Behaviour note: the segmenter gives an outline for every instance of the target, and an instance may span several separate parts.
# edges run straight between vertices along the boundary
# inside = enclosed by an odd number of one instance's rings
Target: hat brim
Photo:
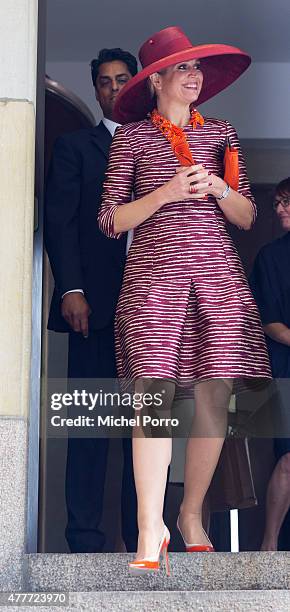
[[[143,69],[129,81],[121,91],[116,100],[114,110],[114,120],[122,124],[142,120],[154,108],[154,100],[151,96],[147,82],[148,77],[152,74],[177,63],[194,59],[200,59],[203,76],[203,85],[198,99],[193,105],[198,106],[211,98],[232,84],[247,69],[251,62],[250,56],[236,47],[225,45],[210,44],[192,47],[171,55],[151,64]]]

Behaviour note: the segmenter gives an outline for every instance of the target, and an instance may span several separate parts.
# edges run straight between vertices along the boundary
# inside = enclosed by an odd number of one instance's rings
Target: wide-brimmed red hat
[[[139,53],[139,59],[143,69],[128,82],[121,91],[116,100],[114,110],[114,119],[121,124],[144,119],[154,106],[154,100],[151,96],[147,81],[148,77],[154,73],[180,62],[196,59],[201,59],[201,69],[203,73],[203,83],[201,92],[198,99],[195,103],[196,106],[206,101],[233,83],[247,68],[251,62],[250,55],[233,46],[218,44],[210,44],[193,46],[191,42],[179,27],[168,27],[151,36],[141,47]]]

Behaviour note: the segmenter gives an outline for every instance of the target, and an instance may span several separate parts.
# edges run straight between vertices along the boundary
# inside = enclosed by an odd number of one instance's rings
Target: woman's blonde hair
[[[150,76],[149,76],[147,80],[147,83],[151,98],[154,99],[152,98],[156,97],[156,91],[151,79]],[[158,71],[157,70],[157,74],[162,75],[164,75],[165,74],[167,69],[165,68]]]

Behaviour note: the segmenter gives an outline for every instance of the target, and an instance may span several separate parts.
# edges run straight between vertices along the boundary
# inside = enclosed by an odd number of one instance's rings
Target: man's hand
[[[64,295],[61,306],[61,313],[65,320],[71,327],[75,332],[81,332],[85,338],[89,337],[88,336],[88,318],[91,313],[91,309],[88,303],[82,293],[78,292],[72,292]]]

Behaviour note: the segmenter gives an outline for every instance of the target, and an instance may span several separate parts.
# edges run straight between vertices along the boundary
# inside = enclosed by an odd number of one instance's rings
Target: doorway
[[[38,552],[68,552],[64,536],[66,517],[64,494],[64,484],[66,449],[66,442],[62,440],[54,440],[46,437],[44,414],[48,407],[42,404],[41,409],[40,471]],[[275,176],[270,172],[265,180],[260,180],[261,157],[265,161],[262,144],[257,141],[255,145],[256,156],[248,142],[243,147],[254,186],[254,190],[260,212],[255,229],[250,233],[244,233],[232,228],[231,233],[249,273],[255,255],[262,245],[274,239],[279,234],[271,207],[273,183],[281,178],[279,169],[289,167],[289,145],[282,153],[278,143],[268,143],[268,153]],[[46,172],[54,140],[59,134],[94,125],[95,120],[87,105],[59,82],[53,80],[55,74],[51,73],[51,78],[47,80],[46,95],[46,127],[45,170]],[[52,278],[48,262],[45,255],[44,270],[42,345],[42,381],[44,389],[47,378],[66,377],[67,349],[67,334],[57,334],[45,331],[52,288]],[[272,459],[271,449],[267,440],[265,448],[252,443],[251,451],[259,484],[257,494],[260,501],[260,508],[240,512],[241,531],[240,536],[241,549],[249,549],[249,540],[247,533],[255,534],[251,540],[251,545],[258,547],[259,533],[255,525],[261,525],[263,518],[263,497]],[[175,508],[182,493],[182,483],[175,482],[170,484],[168,501],[169,523],[174,524]],[[213,519],[213,528],[222,550],[228,528],[224,523],[223,518],[220,514]],[[112,505],[118,494],[118,472],[114,474],[111,463],[108,480],[111,484],[107,491],[107,502]],[[122,543],[119,538],[118,527],[112,534],[108,533],[108,550],[121,549]],[[267,468],[259,472],[258,467],[260,455],[267,456]],[[74,70],[73,61],[70,71]],[[35,334],[40,333],[36,327]],[[117,446],[114,452],[118,453]]]

